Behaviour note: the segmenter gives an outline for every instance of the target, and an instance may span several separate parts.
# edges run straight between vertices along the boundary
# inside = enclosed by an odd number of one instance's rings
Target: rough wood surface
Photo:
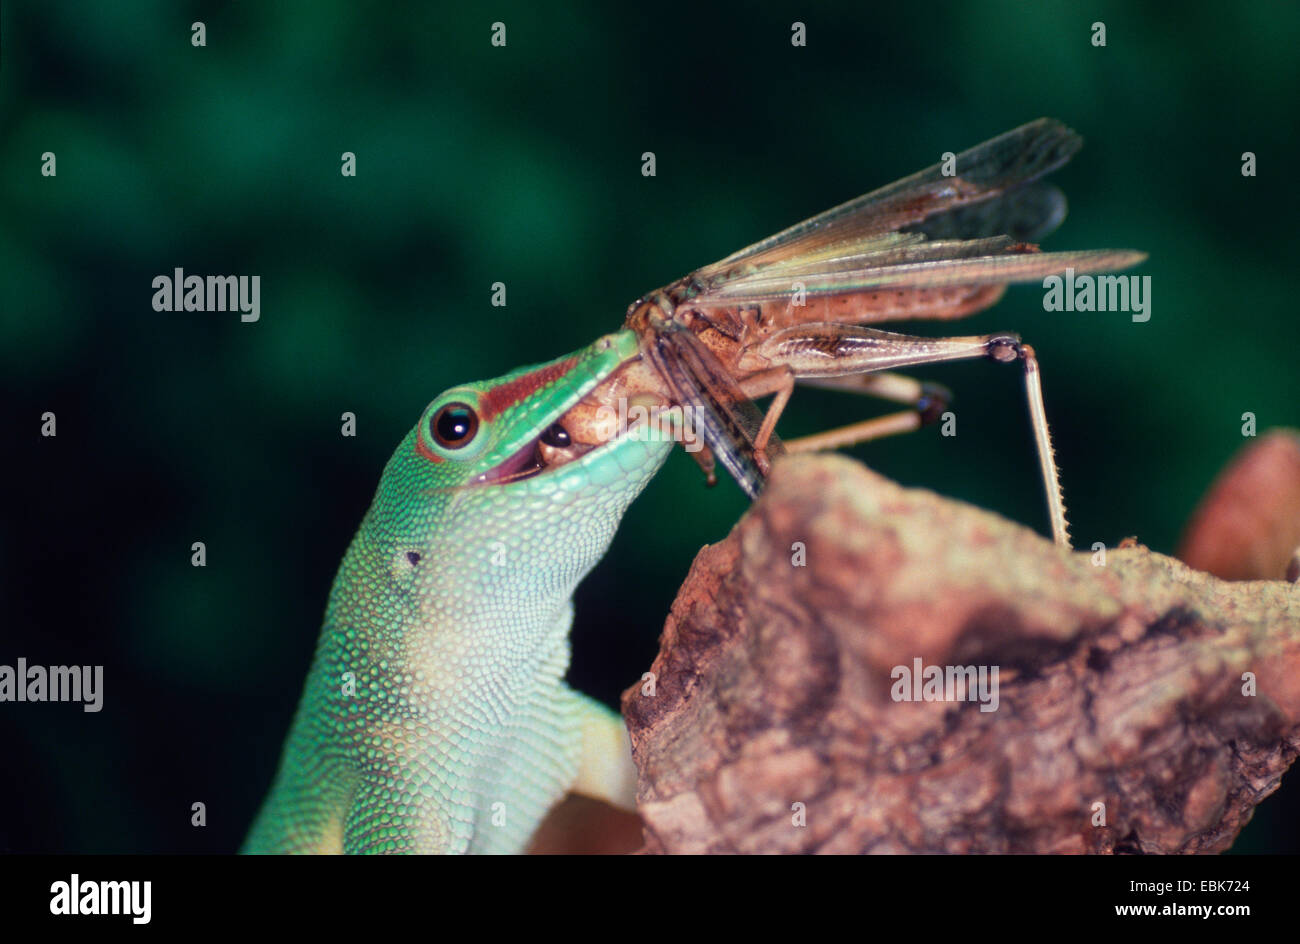
[[[778,462],[768,488],[727,539],[700,552],[667,620],[651,680],[629,687],[622,701],[640,774],[639,806],[648,852],[1207,852],[1227,849],[1260,800],[1273,791],[1300,748],[1300,586],[1282,581],[1225,582],[1137,545],[1095,553],[1062,551],[1040,536],[990,513],[921,490],[905,489],[839,456],[792,456]],[[900,667],[912,668],[921,666],[998,668],[996,710],[981,711],[979,701],[901,701]]]

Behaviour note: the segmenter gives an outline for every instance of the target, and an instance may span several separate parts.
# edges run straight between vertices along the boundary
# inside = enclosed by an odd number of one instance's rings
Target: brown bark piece
[[[1300,545],[1300,435],[1291,430],[1276,430],[1265,435],[1242,450],[1211,487],[1191,519],[1177,556],[1194,568],[1228,580],[1284,579]]]
[[[701,551],[671,611],[653,668],[653,695],[640,682],[622,696],[640,778],[639,804],[648,852],[1206,852],[1226,849],[1262,798],[1272,792],[1300,748],[1300,587],[1279,581],[1226,583],[1139,546],[1096,554],[1064,552],[1029,530],[971,506],[894,484],[842,456],[782,458],[763,495],[724,541]],[[914,668],[918,658],[923,666],[998,667],[997,710],[981,711],[977,700],[896,701],[895,667]],[[1244,694],[1244,673],[1253,673],[1256,694]]]
[[[570,794],[547,814],[532,838],[527,852],[532,855],[623,854],[637,851],[642,843],[642,823],[636,814],[617,809],[604,802],[576,794]]]

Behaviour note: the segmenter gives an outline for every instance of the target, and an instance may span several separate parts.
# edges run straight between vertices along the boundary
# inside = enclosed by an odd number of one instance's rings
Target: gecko
[[[241,850],[247,853],[522,853],[546,812],[570,791],[633,809],[636,781],[626,729],[617,713],[566,685],[573,590],[607,550],[625,510],[663,463],[674,442],[669,431],[651,426],[582,434],[594,424],[578,414],[599,386],[611,397],[628,393],[621,379],[639,359],[637,336],[624,329],[565,357],[486,381],[456,386],[431,401],[384,468],[375,496],[334,579],[313,661],[271,789]]]

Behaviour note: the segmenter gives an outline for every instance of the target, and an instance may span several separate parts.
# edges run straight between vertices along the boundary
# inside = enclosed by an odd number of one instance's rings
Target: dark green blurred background
[[[959,331],[1017,330],[1039,350],[1077,546],[1134,536],[1166,553],[1214,473],[1242,446],[1241,413],[1255,411],[1262,429],[1298,423],[1294,283],[1299,7],[1290,3],[1135,5],[1131,3],[781,4],[703,12],[693,1],[553,8],[498,1],[488,13],[353,3],[196,4],[3,4],[0,172],[0,392],[6,492],[0,543],[0,662],[105,664],[105,710],[89,715],[70,705],[0,705],[0,849],[7,851],[228,851],[236,847],[268,784],[305,674],[333,573],[396,442],[441,389],[563,354],[618,326],[632,298],[789,224],[1040,115],[1059,117],[1086,136],[1086,148],[1056,179],[1071,197],[1071,215],[1048,248],[1134,247],[1150,252],[1152,320],[1135,325],[1126,314],[1045,314],[1039,288],[1022,287]],[[578,593],[573,681],[610,702],[649,665],[669,602],[700,545],[722,538],[747,504],[730,482],[706,491],[691,460],[678,453],[630,512],[608,557]],[[876,469],[1046,529],[1018,371],[980,362],[922,372],[955,390],[960,435],[946,440],[933,430],[855,451]],[[178,266],[190,273],[261,275],[262,320],[244,325],[236,314],[153,312],[151,279]],[[1237,850],[1298,850],[1296,774],[1258,812]],[[798,395],[781,429],[794,435],[862,418],[870,403],[812,390]],[[39,416],[56,411],[59,437],[39,438]],[[341,412],[358,414],[358,438],[339,436]],[[492,282],[508,284],[508,308],[489,306]],[[790,46],[792,21],[807,23],[808,48]],[[189,566],[194,540],[207,542],[208,567]],[[207,48],[190,46],[192,21],[207,23]],[[339,175],[341,152],[357,153],[357,177]],[[43,151],[57,153],[57,178],[39,175]],[[1258,177],[1240,175],[1241,153],[1258,154]],[[208,805],[208,827],[189,826],[194,801]],[[507,23],[507,47],[489,44],[492,21]],[[640,175],[641,152],[657,153],[657,177]],[[1107,47],[1090,45],[1095,20],[1107,24]]]

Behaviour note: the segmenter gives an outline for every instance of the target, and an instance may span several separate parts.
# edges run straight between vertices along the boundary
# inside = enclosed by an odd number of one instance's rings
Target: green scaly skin
[[[244,852],[521,852],[548,809],[571,789],[630,806],[635,783],[621,718],[565,685],[574,588],[605,553],[624,512],[665,459],[673,444],[657,432],[620,437],[571,462],[504,485],[472,481],[529,446],[598,383],[637,355],[636,337],[624,330],[558,361],[452,389],[433,401],[388,462],[374,500],[335,578],[313,663],[275,781],[244,845]],[[454,453],[435,444],[428,423],[440,406],[459,400],[477,408],[491,395],[494,412],[467,447]]]

